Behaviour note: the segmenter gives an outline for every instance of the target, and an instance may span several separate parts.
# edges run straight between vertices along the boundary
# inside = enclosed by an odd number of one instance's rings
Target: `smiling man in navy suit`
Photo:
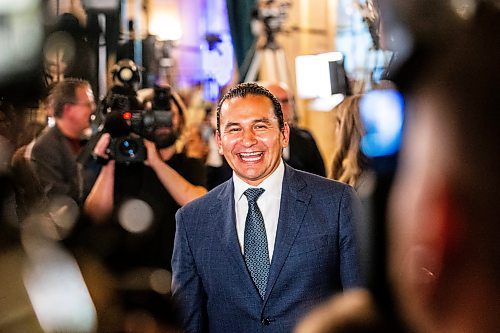
[[[176,215],[177,225],[172,263],[173,271],[172,293],[180,307],[185,332],[290,332],[300,318],[312,308],[333,294],[348,288],[360,286],[360,271],[355,234],[358,201],[352,187],[293,169],[283,162],[282,151],[289,141],[289,127],[284,121],[279,101],[266,89],[254,83],[243,83],[230,90],[220,101],[217,112],[217,141],[220,153],[224,155],[233,170],[233,177],[204,196],[181,208]]]

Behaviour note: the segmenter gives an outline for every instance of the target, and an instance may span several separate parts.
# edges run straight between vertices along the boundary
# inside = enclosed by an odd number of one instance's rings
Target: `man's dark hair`
[[[85,80],[74,78],[67,78],[62,81],[56,84],[52,89],[51,94],[53,99],[54,117],[59,118],[62,116],[65,104],[78,103],[76,93],[77,88],[82,87],[90,87],[89,82]]]
[[[220,116],[221,108],[223,104],[226,100],[230,100],[234,98],[244,97],[248,95],[261,96],[267,97],[272,102],[275,114],[278,119],[279,127],[282,131],[284,127],[284,122],[283,115],[280,102],[271,92],[262,86],[255,83],[241,83],[229,90],[221,99],[217,107],[217,129],[220,134]]]

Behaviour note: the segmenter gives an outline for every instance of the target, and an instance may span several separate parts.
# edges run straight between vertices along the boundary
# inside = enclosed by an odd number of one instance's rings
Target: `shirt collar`
[[[242,197],[244,191],[249,188],[263,188],[265,191],[263,195],[281,196],[281,191],[285,168],[284,169],[284,164],[281,158],[279,164],[275,171],[265,179],[262,183],[257,186],[252,186],[243,181],[233,170],[234,197],[236,202]]]

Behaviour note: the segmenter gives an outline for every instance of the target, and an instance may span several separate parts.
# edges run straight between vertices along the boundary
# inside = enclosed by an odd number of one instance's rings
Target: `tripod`
[[[251,62],[247,73],[243,82],[248,82],[255,81],[259,73],[262,77],[264,73],[267,74],[265,78],[260,77],[261,80],[267,80],[273,82],[280,82],[289,83],[286,59],[284,51],[278,44],[275,39],[273,30],[266,27],[267,37],[266,44],[262,47],[257,49]]]

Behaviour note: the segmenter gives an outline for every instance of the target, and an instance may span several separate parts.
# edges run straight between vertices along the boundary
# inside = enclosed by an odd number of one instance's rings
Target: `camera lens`
[[[137,155],[139,146],[137,142],[137,141],[129,139],[124,139],[124,140],[120,142],[119,147],[118,147],[121,154],[128,157],[133,158]]]

